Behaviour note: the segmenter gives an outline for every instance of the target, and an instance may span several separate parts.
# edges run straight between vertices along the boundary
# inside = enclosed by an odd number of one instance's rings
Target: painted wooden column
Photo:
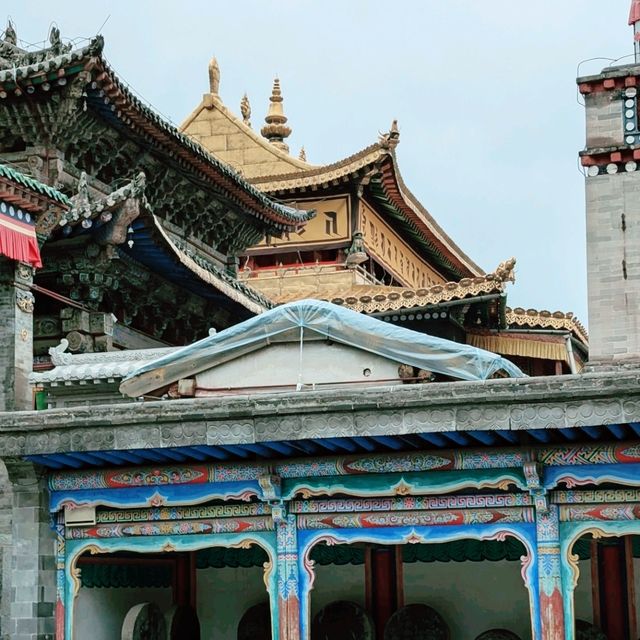
[[[402,548],[402,546],[396,544],[396,546],[368,548],[365,558],[366,586],[366,603],[367,609],[372,615],[376,631],[376,637],[383,638],[384,630],[389,619],[403,604]]]
[[[541,630],[541,640],[564,640],[573,636],[565,634],[565,621],[561,571],[561,557],[559,533],[559,517],[557,505],[549,504],[546,509],[536,508],[537,557],[538,561],[538,581],[540,604]]]
[[[592,546],[592,580],[594,587],[594,622],[608,637],[623,640],[634,640],[636,636],[635,601],[631,537],[596,540]]]
[[[272,512],[276,528],[277,558],[276,564],[277,580],[277,593],[270,593],[272,620],[272,628],[277,628],[277,637],[274,632],[274,640],[301,640],[299,560],[297,538],[297,521],[296,516],[287,513],[286,504],[272,506]]]

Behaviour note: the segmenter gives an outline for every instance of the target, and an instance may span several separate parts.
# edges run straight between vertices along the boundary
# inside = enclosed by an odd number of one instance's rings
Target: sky
[[[513,255],[517,259],[516,284],[508,289],[508,305],[572,312],[587,324],[584,185],[577,154],[584,146],[584,114],[574,78],[592,73],[633,52],[632,32],[627,23],[630,0],[366,0],[128,0],[82,0],[24,0],[12,3],[7,14],[14,22],[20,39],[33,44],[46,38],[51,24],[58,24],[64,40],[91,37],[101,30],[106,42],[104,54],[121,78],[157,110],[178,125],[197,105],[208,88],[207,62],[215,54],[221,69],[220,96],[236,114],[245,91],[251,100],[253,128],[261,127],[275,75],[281,79],[285,111],[293,131],[288,141],[294,156],[304,144],[308,162],[327,165],[372,144],[397,118],[401,134],[397,157],[405,183],[468,256],[488,272]]]

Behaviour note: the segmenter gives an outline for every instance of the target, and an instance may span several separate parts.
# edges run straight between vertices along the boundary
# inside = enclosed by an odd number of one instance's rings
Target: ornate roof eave
[[[589,343],[588,332],[582,323],[570,312],[565,313],[558,311],[552,312],[545,310],[526,309],[518,307],[513,309],[509,308],[506,309],[506,319],[507,325],[511,328],[550,329],[551,330],[565,330],[572,333],[581,342],[587,347]]]
[[[381,185],[386,195],[396,208],[403,213],[406,219],[418,232],[449,265],[449,269],[460,277],[475,277],[484,275],[484,271],[467,256],[444,231],[431,215],[405,185],[399,170],[395,153],[391,152],[388,156],[388,160],[381,164],[382,177]]]
[[[48,83],[59,80],[84,71],[89,72],[93,80],[92,90],[97,96],[100,91],[100,102],[115,113],[116,117],[127,126],[145,136],[147,140],[167,149],[196,172],[208,178],[217,189],[222,191],[244,211],[249,213],[267,226],[281,233],[297,230],[313,217],[314,213],[300,210],[277,203],[244,180],[232,169],[218,160],[133,95],[102,57],[103,38],[99,35],[86,47],[35,63],[0,71],[0,99],[6,99],[10,91],[19,98],[24,92],[33,93],[41,86],[46,92]]]
[[[413,289],[398,287],[385,287],[358,285],[336,297],[319,295],[320,299],[364,313],[368,314],[427,307],[490,294],[502,295],[505,291],[507,283],[515,281],[514,272],[515,260],[513,258],[502,263],[491,273],[471,278],[464,278],[459,281],[440,284],[425,288]],[[366,294],[358,293],[358,289],[367,289]],[[379,293],[374,292],[379,289]]]
[[[165,247],[168,251],[180,264],[193,273],[195,277],[223,294],[252,313],[259,314],[275,306],[268,298],[248,285],[229,275],[209,261],[190,251],[186,245],[181,246],[179,242],[172,239],[160,221],[156,216],[152,216],[154,225],[154,235]]]
[[[387,137],[382,136],[381,140],[355,154],[338,162],[318,168],[288,174],[267,176],[252,179],[251,183],[268,193],[281,195],[331,185],[337,180],[346,180],[356,178],[373,168],[380,176],[379,184],[386,200],[398,211],[399,215],[416,234],[416,241],[420,244],[426,243],[430,251],[453,277],[471,277],[482,276],[484,271],[477,265],[458,247],[408,189],[405,185],[400,174],[395,154],[395,144],[389,144]]]

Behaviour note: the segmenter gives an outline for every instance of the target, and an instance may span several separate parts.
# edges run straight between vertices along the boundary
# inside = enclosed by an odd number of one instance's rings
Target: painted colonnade
[[[56,515],[59,544],[58,569],[58,640],[73,638],[73,604],[79,588],[78,558],[86,553],[193,551],[210,547],[246,547],[256,544],[266,550],[265,585],[271,605],[273,637],[279,640],[310,640],[310,599],[315,577],[310,552],[316,544],[434,544],[464,539],[503,540],[510,536],[524,544],[522,577],[529,594],[532,639],[541,640],[573,639],[573,592],[577,579],[577,565],[572,555],[573,544],[582,534],[622,535],[640,532],[640,445],[617,444],[586,447],[368,455],[339,458],[313,458],[264,464],[248,462],[78,471],[53,473],[49,479],[51,512]],[[61,513],[71,514],[79,507],[95,508],[95,523],[76,526],[62,521]],[[594,488],[603,482],[625,485],[618,493]]]

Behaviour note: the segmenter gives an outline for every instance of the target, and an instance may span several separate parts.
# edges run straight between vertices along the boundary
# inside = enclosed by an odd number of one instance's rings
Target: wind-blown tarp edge
[[[508,360],[496,354],[471,346],[432,336],[390,324],[331,303],[314,300],[303,300],[280,306],[144,365],[126,377],[119,388],[123,394],[135,397],[213,367],[232,358],[234,354],[246,353],[266,345],[276,337],[296,329],[318,333],[336,342],[367,351],[392,360],[466,381],[489,379],[496,371],[503,371],[511,378],[525,377],[521,370]]]

